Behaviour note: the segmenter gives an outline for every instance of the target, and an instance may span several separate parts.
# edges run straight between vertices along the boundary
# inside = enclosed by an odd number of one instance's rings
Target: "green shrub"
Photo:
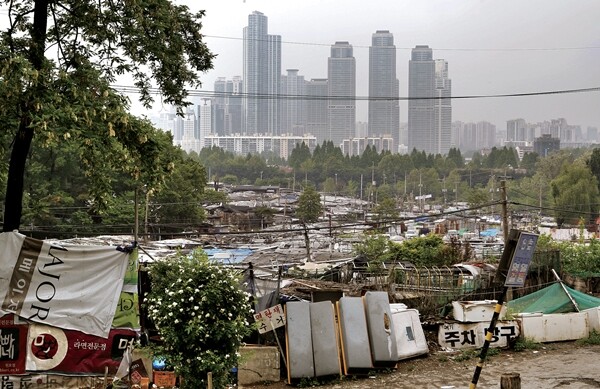
[[[222,389],[227,385],[229,371],[238,364],[240,355],[238,351],[244,337],[252,328],[246,319],[251,313],[249,295],[240,289],[238,276],[232,271],[210,262],[206,254],[200,249],[189,255],[180,254],[154,263],[149,268],[151,284],[151,291],[146,298],[149,316],[155,324],[161,338],[161,342],[151,344],[150,348],[154,355],[164,357],[167,362],[183,379],[182,388],[196,388],[207,387],[207,372],[213,372],[213,387]]]

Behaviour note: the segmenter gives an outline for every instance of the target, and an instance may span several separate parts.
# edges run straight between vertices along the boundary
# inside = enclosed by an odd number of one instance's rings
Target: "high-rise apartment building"
[[[499,144],[496,135],[496,126],[489,122],[485,121],[465,123],[460,121],[456,121],[452,123],[453,137],[457,143],[452,147],[459,147],[464,156],[473,152],[485,149],[490,149]]]
[[[242,80],[240,76],[236,76],[229,80],[224,77],[218,77],[214,84],[215,97],[211,101],[212,110],[211,114],[212,120],[212,132],[218,135],[226,135],[242,132],[242,99],[241,95],[242,89]]]
[[[199,136],[200,145],[204,144],[206,137],[213,133],[212,124],[213,122],[212,117],[212,113],[213,109],[209,103],[208,105],[209,99],[204,99],[204,104],[199,106],[198,107],[198,114],[199,118],[198,122]]]
[[[265,97],[279,95],[281,71],[281,36],[268,34],[268,19],[262,12],[254,11],[248,18],[248,26],[243,29],[243,90],[246,95],[243,101],[243,132],[247,134],[262,133],[276,133],[279,129],[279,104],[278,99]]]
[[[372,34],[372,44],[369,49],[369,93],[368,116],[368,133],[371,137],[376,136],[391,135],[396,145],[399,139],[399,82],[396,76],[396,48],[394,44],[393,35],[388,30],[382,30]]]
[[[269,96],[267,100],[267,128],[266,133],[272,135],[280,135],[280,119],[281,115],[280,110],[281,100],[275,96],[280,95],[281,77],[281,35],[268,35],[267,60],[268,61],[267,68],[268,75],[267,80],[267,92]]]
[[[331,53],[328,59],[328,94],[329,98],[328,113],[328,139],[332,141],[335,146],[340,146],[344,139],[353,138],[355,134],[356,110],[356,63],[353,53],[353,47],[347,42],[336,42],[331,48]]]
[[[433,148],[433,153],[438,154],[446,155],[451,147],[452,135],[452,118],[451,93],[451,81],[448,75],[448,62],[442,59],[435,60],[435,88],[434,113],[434,129],[433,133],[435,137]]]
[[[507,142],[522,141],[533,141],[533,137],[530,135],[528,130],[529,126],[527,122],[524,119],[521,118],[517,119],[507,120],[507,127],[506,140]]]
[[[306,95],[311,97],[306,100],[306,132],[315,136],[319,144],[322,144],[328,137],[328,102],[327,98],[328,94],[328,79],[312,79],[306,82]]]
[[[304,76],[299,75],[299,69],[287,69],[287,75],[281,76],[281,94],[286,97],[282,97],[280,106],[281,112],[281,134],[303,135],[305,132],[306,119],[305,108],[306,102],[303,97],[306,93],[306,88]]]
[[[432,49],[425,45],[417,45],[411,52],[411,58],[409,61],[409,82],[408,95],[409,99],[408,108],[408,147],[410,152],[414,149],[428,153],[437,153],[436,140],[434,129],[435,86],[435,62],[433,59]]]

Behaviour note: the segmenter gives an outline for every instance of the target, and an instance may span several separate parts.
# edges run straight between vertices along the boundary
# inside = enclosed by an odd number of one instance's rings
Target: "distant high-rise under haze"
[[[434,110],[435,102],[433,98],[435,95],[435,64],[433,57],[432,49],[425,45],[417,45],[411,52],[411,60],[409,60],[408,111],[408,148],[410,153],[415,148],[419,151],[424,151],[427,153],[436,153],[434,129]]]
[[[372,44],[369,50],[369,94],[368,117],[368,135],[372,136],[391,135],[397,146],[399,139],[399,82],[396,77],[396,48],[393,41],[393,34],[386,30],[378,31],[372,35]]]
[[[307,133],[312,134],[317,138],[318,145],[319,144],[328,139],[328,101],[326,98],[328,95],[328,79],[312,79],[306,83],[306,95],[313,97],[306,100],[306,129]]]
[[[452,118],[451,93],[451,81],[448,76],[448,62],[442,59],[435,60],[435,95],[436,99],[434,103],[434,136],[435,136],[432,153],[446,155],[451,147],[452,135]]]
[[[254,11],[248,18],[248,26],[243,29],[243,90],[246,95],[243,104],[243,132],[247,134],[264,133],[273,134],[279,131],[279,100],[274,98],[265,98],[266,96],[279,94],[281,73],[281,36],[268,34],[268,19],[262,12]]]
[[[280,107],[281,111],[281,125],[282,133],[297,135],[304,135],[305,131],[306,117],[305,110],[306,100],[297,97],[305,95],[306,82],[303,75],[299,75],[299,69],[287,69],[287,75],[282,76],[281,94],[290,97],[282,99]]]
[[[328,128],[328,138],[333,142],[335,146],[340,146],[344,139],[353,138],[355,134],[356,110],[356,63],[353,53],[353,47],[347,42],[336,42],[331,48],[331,53],[328,59],[328,93],[329,97],[328,114],[328,119],[329,123]]]

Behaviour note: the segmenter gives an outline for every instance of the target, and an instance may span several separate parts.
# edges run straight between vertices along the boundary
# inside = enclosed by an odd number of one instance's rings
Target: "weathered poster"
[[[138,293],[132,293],[122,292],[120,296],[112,326],[114,328],[140,329],[139,308]]]
[[[0,317],[0,375],[4,375],[21,374],[25,373],[27,334],[28,326],[24,323],[20,323],[13,314]]]
[[[103,377],[62,376],[58,375],[32,374],[33,375],[14,376],[0,375],[0,389],[46,389],[50,388],[59,389],[79,389],[83,388],[96,389],[105,389],[104,381]]]
[[[136,333],[130,330],[120,329],[114,329],[110,331],[108,338],[97,337],[77,331],[67,330],[36,324],[32,324],[29,329],[26,366],[26,371],[50,371],[58,373],[104,374],[107,366],[111,375],[117,371],[124,352],[129,344],[136,339]]]
[[[30,238],[15,232],[0,233],[0,293],[0,313],[12,313],[29,320],[57,327],[81,331],[96,336],[104,337],[108,336],[122,289],[125,272],[128,266],[129,254],[114,247],[106,246],[59,246],[48,242]]]

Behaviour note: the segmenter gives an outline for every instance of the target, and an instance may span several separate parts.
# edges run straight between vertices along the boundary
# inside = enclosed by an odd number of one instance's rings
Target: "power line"
[[[436,51],[452,51],[475,52],[502,52],[553,51],[567,51],[590,50],[595,50],[600,49],[600,46],[582,46],[578,47],[550,47],[546,48],[542,47],[518,48],[435,48]],[[326,47],[331,47],[332,43],[303,42],[297,41],[281,41],[282,44]],[[209,38],[240,41],[244,41],[244,38],[240,37],[236,37],[215,35],[203,35],[204,37]],[[355,48],[367,49],[373,47],[366,45],[354,45],[353,43],[352,47]],[[393,47],[392,50],[411,50],[415,47]],[[251,38],[253,39],[245,38],[248,40],[260,42],[267,42],[266,39]],[[378,51],[387,47],[377,47]]]
[[[498,94],[476,95],[469,95],[442,97],[382,97],[360,96],[329,96],[307,95],[271,94],[247,93],[234,93],[194,89],[187,90],[188,95],[196,97],[217,98],[264,99],[270,100],[277,99],[285,100],[336,101],[400,101],[423,100],[442,100],[475,99],[499,98],[525,97],[551,95],[600,92],[600,87],[594,87],[559,90],[533,92]],[[134,86],[118,85],[110,85],[116,90],[123,93],[139,93],[139,88]],[[150,94],[161,94],[162,92],[157,88],[149,88]]]

